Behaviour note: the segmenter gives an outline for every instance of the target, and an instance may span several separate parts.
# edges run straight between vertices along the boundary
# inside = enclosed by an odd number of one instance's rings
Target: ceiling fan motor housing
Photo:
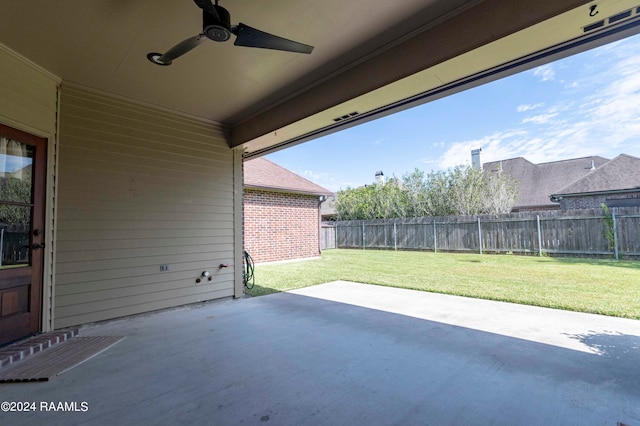
[[[221,42],[227,41],[231,35],[231,30],[230,15],[228,11],[222,7],[217,5],[215,6],[219,19],[207,11],[203,10],[203,32],[206,37],[214,41]]]

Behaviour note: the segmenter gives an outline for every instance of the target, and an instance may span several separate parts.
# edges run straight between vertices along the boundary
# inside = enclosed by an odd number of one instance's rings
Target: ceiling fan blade
[[[172,61],[193,49],[207,39],[205,35],[201,34],[184,40],[173,47],[163,54],[153,52],[148,54],[147,58],[152,62],[159,65],[170,65]]]
[[[220,19],[219,15],[212,1],[210,0],[194,0],[197,6],[214,16],[214,17],[218,22]]]
[[[270,49],[310,54],[314,47],[277,36],[258,30],[242,23],[239,23],[238,26],[232,28],[232,31],[237,37],[234,45],[241,46]]]

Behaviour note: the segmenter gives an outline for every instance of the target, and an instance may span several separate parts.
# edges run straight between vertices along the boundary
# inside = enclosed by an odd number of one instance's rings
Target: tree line
[[[358,188],[347,188],[338,192],[335,207],[338,220],[362,220],[396,218],[509,213],[519,194],[517,182],[503,173],[485,173],[480,169],[469,166],[458,166],[444,171],[433,171],[427,174],[417,168],[411,173],[407,173],[399,179],[394,177],[386,182],[378,182]]]
[[[24,179],[19,179],[12,177],[0,178],[0,200],[10,202],[29,203],[31,199],[31,175]],[[30,222],[30,208],[11,204],[0,204],[0,225],[21,224],[26,224]]]

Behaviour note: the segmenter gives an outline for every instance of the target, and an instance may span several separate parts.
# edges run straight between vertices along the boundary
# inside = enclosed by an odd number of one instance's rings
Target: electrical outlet
[[[162,272],[166,272],[171,270],[171,266],[168,264],[162,264],[164,265],[160,265],[160,271]]]

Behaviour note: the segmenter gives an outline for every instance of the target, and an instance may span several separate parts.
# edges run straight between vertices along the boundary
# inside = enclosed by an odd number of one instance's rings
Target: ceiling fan
[[[233,45],[277,50],[310,54],[314,47],[287,39],[258,30],[242,23],[231,25],[230,20],[230,13],[224,8],[218,5],[218,0],[215,0],[215,4],[210,0],[193,0],[203,11],[203,28],[202,33],[182,41],[164,53],[151,52],[147,54],[147,58],[155,64],[165,66],[171,64],[173,60],[188,52],[207,39],[219,42],[226,42],[232,34],[237,37]]]

